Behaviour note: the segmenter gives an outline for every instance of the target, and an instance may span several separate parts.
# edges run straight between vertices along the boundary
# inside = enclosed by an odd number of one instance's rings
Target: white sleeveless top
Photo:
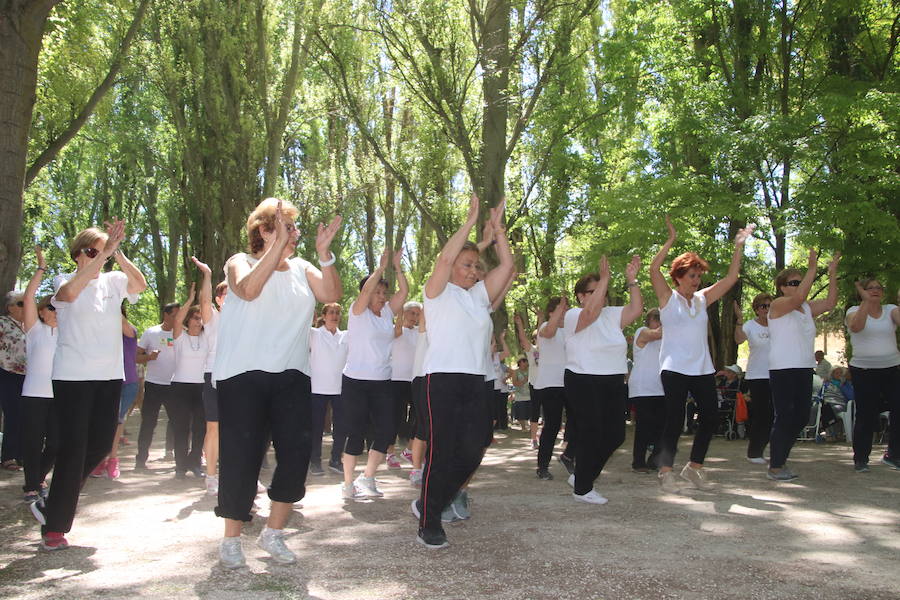
[[[250,301],[240,298],[237,294],[231,293],[220,314],[215,362],[212,377],[213,381],[221,381],[246,372],[257,370],[276,374],[295,369],[309,376],[309,332],[316,301],[306,277],[307,261],[298,258],[288,260],[289,269],[285,271],[274,270],[258,297]],[[247,253],[233,255],[228,261],[245,261],[251,265],[259,262]]]
[[[660,351],[660,369],[691,376],[715,373],[708,346],[708,325],[707,304],[705,295],[698,291],[693,294],[694,301],[689,305],[687,300],[673,289],[671,296],[665,306],[660,309],[660,318],[664,333]]]
[[[794,310],[778,318],[772,318],[771,313],[768,320],[770,339],[769,370],[803,368],[814,369],[816,365],[814,354],[814,345],[816,330],[809,303],[805,301],[802,306],[802,312]]]
[[[538,371],[534,385],[534,389],[544,389],[553,387],[564,388],[564,373],[566,365],[566,336],[563,326],[558,327],[555,334],[552,338],[541,337],[540,333],[548,323],[544,322],[539,328],[537,337],[538,359]]]
[[[394,340],[393,312],[387,302],[381,310],[381,315],[376,315],[367,306],[361,314],[357,315],[351,311],[348,320],[348,327],[347,331],[349,350],[343,374],[353,380],[384,381],[391,379],[391,352]]]
[[[643,348],[638,346],[637,341],[641,333],[647,327],[640,327],[634,334],[634,340],[632,344],[633,366],[628,381],[629,398],[664,396],[660,375],[660,352],[662,340],[653,340],[645,344]]]
[[[880,319],[867,316],[864,328],[860,331],[855,333],[849,330],[853,352],[849,365],[857,368],[874,369],[895,367],[900,363],[900,354],[898,350],[895,332],[896,326],[891,317],[891,312],[897,307],[893,304],[884,304],[882,308],[882,313]],[[848,309],[846,319],[848,324],[855,312],[859,310],[859,305]],[[31,362],[29,357],[29,372]]]
[[[576,307],[568,310],[564,318],[566,361],[566,369],[578,374],[601,375],[623,375],[628,372],[627,361],[627,343],[620,326],[623,307],[606,306],[601,311],[598,317],[589,325],[576,333],[577,322],[583,309]]]
[[[424,361],[424,373],[462,373],[480,375],[486,374],[493,369],[487,359],[490,340],[490,300],[483,281],[466,290],[448,281],[441,294],[432,299],[425,294],[424,302],[427,319],[428,346]]]
[[[25,335],[26,343],[27,368],[21,394],[24,397],[47,398],[53,398],[52,382],[51,375],[54,357],[56,351],[58,335],[57,329],[51,327],[42,321],[38,320]]]
[[[742,329],[747,337],[749,348],[749,357],[745,376],[745,380],[758,380],[769,379],[770,334],[768,327],[760,324],[754,320],[750,320],[743,324]]]

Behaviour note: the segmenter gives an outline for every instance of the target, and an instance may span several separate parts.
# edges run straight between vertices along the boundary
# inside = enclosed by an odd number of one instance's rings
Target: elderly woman
[[[309,470],[312,475],[325,475],[321,463],[322,441],[327,409],[330,404],[332,412],[332,446],[328,466],[331,471],[343,474],[342,456],[346,438],[346,428],[341,396],[342,373],[347,360],[348,348],[348,339],[347,332],[339,329],[343,308],[337,303],[327,303],[322,308],[322,324],[310,329],[310,367],[313,428],[311,442],[311,454]]]
[[[749,355],[746,374],[744,378],[748,385],[750,396],[750,426],[747,453],[747,460],[754,464],[767,464],[763,452],[769,440],[773,417],[772,401],[769,377],[769,363],[770,337],[768,323],[768,312],[773,299],[770,294],[762,293],[755,296],[752,302],[753,313],[757,316],[752,320],[743,322],[739,305],[735,304],[736,327],[734,333],[735,343],[739,345],[747,341],[749,348]]]
[[[338,216],[326,227],[320,223],[315,244],[321,270],[294,255],[299,233],[293,221],[299,213],[291,203],[268,197],[255,208],[246,221],[250,252],[233,255],[225,264],[229,296],[220,316],[216,358],[212,378],[218,389],[220,464],[217,515],[225,520],[225,534],[220,546],[220,561],[226,568],[237,568],[246,564],[240,538],[242,523],[249,522],[267,437],[270,433],[278,462],[268,492],[272,507],[266,524],[257,543],[279,563],[295,563],[296,557],[284,544],[283,531],[295,502],[303,498],[310,452],[311,412],[309,366],[309,333],[316,300],[328,303],[340,298],[342,290],[330,244],[341,224]]]
[[[770,459],[767,478],[777,481],[789,481],[798,477],[785,464],[797,437],[808,421],[812,399],[812,371],[816,366],[814,355],[814,344],[816,333],[814,318],[833,309],[837,301],[836,271],[841,256],[838,252],[828,266],[829,280],[828,296],[823,300],[807,301],[817,270],[817,253],[811,249],[806,274],[794,268],[783,270],[775,279],[776,297],[769,308],[768,321],[770,338],[769,371],[774,411],[774,418],[770,439]]]
[[[119,248],[125,234],[125,221],[113,220],[105,232],[92,228],[81,231],[70,244],[70,256],[77,265],[76,272],[57,277],[52,305],[56,308],[59,334],[52,372],[54,402],[53,408],[59,423],[59,447],[47,504],[35,516],[42,522],[43,548],[49,550],[63,549],[69,546],[64,534],[71,530],[81,488],[88,475],[110,451],[117,426],[121,386],[124,379],[121,314],[120,307],[124,297],[134,304],[147,285],[143,275]],[[121,270],[103,272],[103,266],[113,257]]]
[[[853,435],[854,465],[857,471],[866,472],[871,451],[873,432],[882,406],[886,404],[891,412],[888,448],[881,461],[894,469],[900,469],[900,367],[900,360],[895,331],[900,322],[900,308],[893,304],[882,304],[885,290],[877,279],[869,278],[856,283],[856,288],[860,298],[860,304],[847,310],[846,322],[850,335],[853,352],[849,365],[855,393],[856,418]]]
[[[3,414],[3,437],[0,458],[3,469],[16,471],[20,469],[19,460],[21,456],[21,395],[26,369],[26,338],[22,326],[24,301],[22,291],[9,291],[6,296],[6,314],[0,316],[0,398]]]
[[[421,303],[412,301],[404,303],[402,314],[395,319],[394,339],[391,354],[391,390],[394,398],[395,440],[388,448],[387,463],[390,468],[400,468],[401,464],[393,446],[398,439],[408,446],[399,454],[411,462],[412,454],[409,447],[414,436],[416,413],[412,395],[413,366],[418,336],[418,325],[422,310]]]
[[[665,410],[664,393],[659,370],[660,361],[659,356],[663,331],[660,320],[659,310],[655,308],[648,311],[644,319],[644,325],[635,331],[632,346],[633,366],[628,379],[629,400],[635,405],[635,427],[633,449],[632,470],[637,473],[649,473],[651,468],[657,469],[656,460],[660,451],[659,440],[664,422]],[[654,448],[650,456],[648,465],[647,449],[652,444]]]
[[[665,491],[677,492],[680,488],[673,472],[674,458],[683,424],[686,396],[690,393],[697,405],[699,413],[699,426],[696,432],[689,462],[681,472],[681,477],[700,489],[708,489],[710,485],[703,463],[717,422],[717,399],[713,366],[708,343],[708,322],[707,307],[721,298],[737,282],[745,243],[754,229],[753,225],[738,231],[735,238],[732,258],[726,277],[701,289],[701,276],[708,271],[708,264],[694,252],[685,252],[672,261],[669,275],[675,287],[670,287],[660,270],[676,239],[676,229],[667,215],[668,238],[651,263],[649,274],[659,304],[661,323],[665,332],[660,349],[660,367],[666,405],[666,417],[660,444],[659,471],[660,484]]]

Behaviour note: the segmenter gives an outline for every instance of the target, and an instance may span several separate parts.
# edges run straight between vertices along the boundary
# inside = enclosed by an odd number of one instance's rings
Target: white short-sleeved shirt
[[[58,333],[56,329],[39,320],[25,333],[26,341],[27,369],[21,393],[22,397],[47,398],[53,398],[52,381],[51,376],[55,352],[57,347]]]
[[[149,327],[145,330],[138,341],[138,346],[148,354],[158,350],[160,352],[155,360],[148,360],[146,364],[145,381],[159,385],[170,385],[176,365],[174,337],[173,330],[164,330],[161,324]]]
[[[57,310],[58,334],[57,346],[53,364],[52,379],[66,381],[104,381],[124,379],[124,363],[122,341],[121,302],[126,297],[132,305],[138,301],[138,294],[127,294],[128,279],[126,274],[120,271],[104,272],[89,282],[72,302],[60,301],[55,295],[51,302]],[[54,288],[57,292],[63,284],[74,276],[74,273],[58,276],[54,282]]]
[[[211,319],[208,323],[204,322],[204,333],[206,334],[209,350],[204,367],[204,373],[211,373],[214,365],[216,354],[216,348],[218,331],[219,311],[213,306]]]
[[[768,327],[762,325],[753,319],[744,323],[742,327],[743,331],[747,337],[749,348],[749,355],[745,377],[745,380],[756,380],[769,379],[769,368],[770,336]]]
[[[553,338],[545,338],[539,334],[547,325],[546,321],[538,329],[537,343],[539,368],[534,385],[534,389],[544,389],[554,387],[560,388],[564,387],[564,373],[566,366],[566,336],[564,327],[558,327]]]
[[[190,336],[185,328],[178,338],[174,340],[175,360],[175,366],[171,381],[175,383],[204,383],[204,370],[207,357],[210,351],[209,337],[204,329],[198,336]]]
[[[391,380],[391,353],[394,337],[393,313],[389,305],[385,303],[380,315],[376,315],[367,306],[361,314],[357,315],[351,310],[348,320],[348,336],[349,352],[343,374],[352,379],[374,381]]]
[[[413,366],[417,341],[419,336],[417,328],[409,328],[403,327],[400,336],[394,338],[391,353],[391,380],[409,382],[413,380]]]
[[[529,366],[528,377],[528,384],[533,388],[538,375],[537,352],[533,347],[532,350],[527,351],[525,354]]]
[[[661,339],[649,341],[642,347],[638,346],[637,341],[645,327],[640,327],[634,334],[632,346],[633,366],[628,381],[629,398],[650,397],[656,397],[665,396],[660,375],[660,351],[662,343]]]
[[[288,260],[289,268],[284,271],[274,270],[257,298],[248,301],[231,292],[220,313],[216,357],[212,377],[213,381],[221,381],[249,371],[257,370],[272,373],[296,370],[309,376],[309,332],[316,301],[306,277],[307,261],[297,257]],[[228,261],[244,261],[251,266],[259,261],[246,253],[232,256]]]
[[[627,342],[621,328],[622,307],[605,306],[595,321],[580,331],[576,333],[576,327],[582,308],[572,308],[567,311],[564,318],[566,361],[566,369],[578,374],[607,375],[626,374],[628,370],[627,363]]]
[[[771,318],[771,312],[768,320],[770,337],[769,369],[773,370],[803,368],[814,369],[816,365],[814,354],[814,345],[816,330],[809,303],[805,301],[802,306],[802,312],[794,310],[778,318]]]
[[[340,395],[342,387],[342,376],[348,353],[347,332],[338,329],[333,333],[324,326],[310,329],[310,349],[311,393],[323,395]]]
[[[660,352],[660,369],[691,376],[711,374],[715,372],[710,354],[708,342],[708,325],[707,304],[705,295],[699,291],[694,293],[691,305],[679,292],[673,290],[668,302],[660,310],[660,318],[664,332]]]
[[[425,297],[424,302],[427,318],[428,347],[425,358],[424,367],[426,374],[437,373],[462,373],[484,375],[493,370],[488,360],[491,322],[490,315],[490,301],[484,282],[479,282],[467,290],[448,282],[441,294],[434,298]]]
[[[425,356],[428,346],[428,337],[426,333],[420,333],[416,341],[416,345],[413,366],[413,374],[414,378],[423,377],[426,375],[424,368],[424,362]]]
[[[884,304],[882,308],[882,314],[878,319],[867,316],[864,328],[860,332],[854,332],[849,330],[853,352],[849,365],[857,368],[872,369],[888,368],[900,365],[900,354],[898,350],[895,331],[896,325],[891,317],[891,313],[897,306],[893,304]],[[854,306],[847,310],[846,322],[849,323],[853,314],[859,310],[859,306]]]

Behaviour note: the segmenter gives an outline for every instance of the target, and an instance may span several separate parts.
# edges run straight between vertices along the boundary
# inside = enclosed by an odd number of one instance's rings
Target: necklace
[[[201,342],[200,336],[194,336],[188,335],[189,343],[191,348],[194,352],[198,352],[200,350]],[[196,345],[195,347],[194,340],[196,338]]]

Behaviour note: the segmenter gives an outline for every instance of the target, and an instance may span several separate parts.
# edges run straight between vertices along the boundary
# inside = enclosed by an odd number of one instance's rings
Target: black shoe
[[[190,471],[196,478],[205,478],[206,476],[201,467],[194,467],[190,469]]]
[[[322,468],[320,463],[316,462],[317,463],[310,463],[308,468],[309,473],[316,476],[320,476],[324,475],[324,471]]]
[[[133,470],[137,472],[150,472],[150,470],[147,466],[145,462],[136,462],[134,467]]]
[[[558,460],[564,467],[571,476],[575,473],[575,460],[563,454],[558,455]]]
[[[328,467],[332,472],[343,475],[343,468],[341,460],[335,460],[331,459],[328,464]]]
[[[422,528],[418,530],[417,541],[421,544],[430,549],[441,549],[449,546],[449,543],[443,530],[437,531],[429,531]]]
[[[536,472],[537,474],[537,478],[541,480],[552,480],[553,476],[552,475],[547,468],[538,468]]]
[[[186,479],[186,472],[179,471],[175,471],[175,479],[180,480]]]

